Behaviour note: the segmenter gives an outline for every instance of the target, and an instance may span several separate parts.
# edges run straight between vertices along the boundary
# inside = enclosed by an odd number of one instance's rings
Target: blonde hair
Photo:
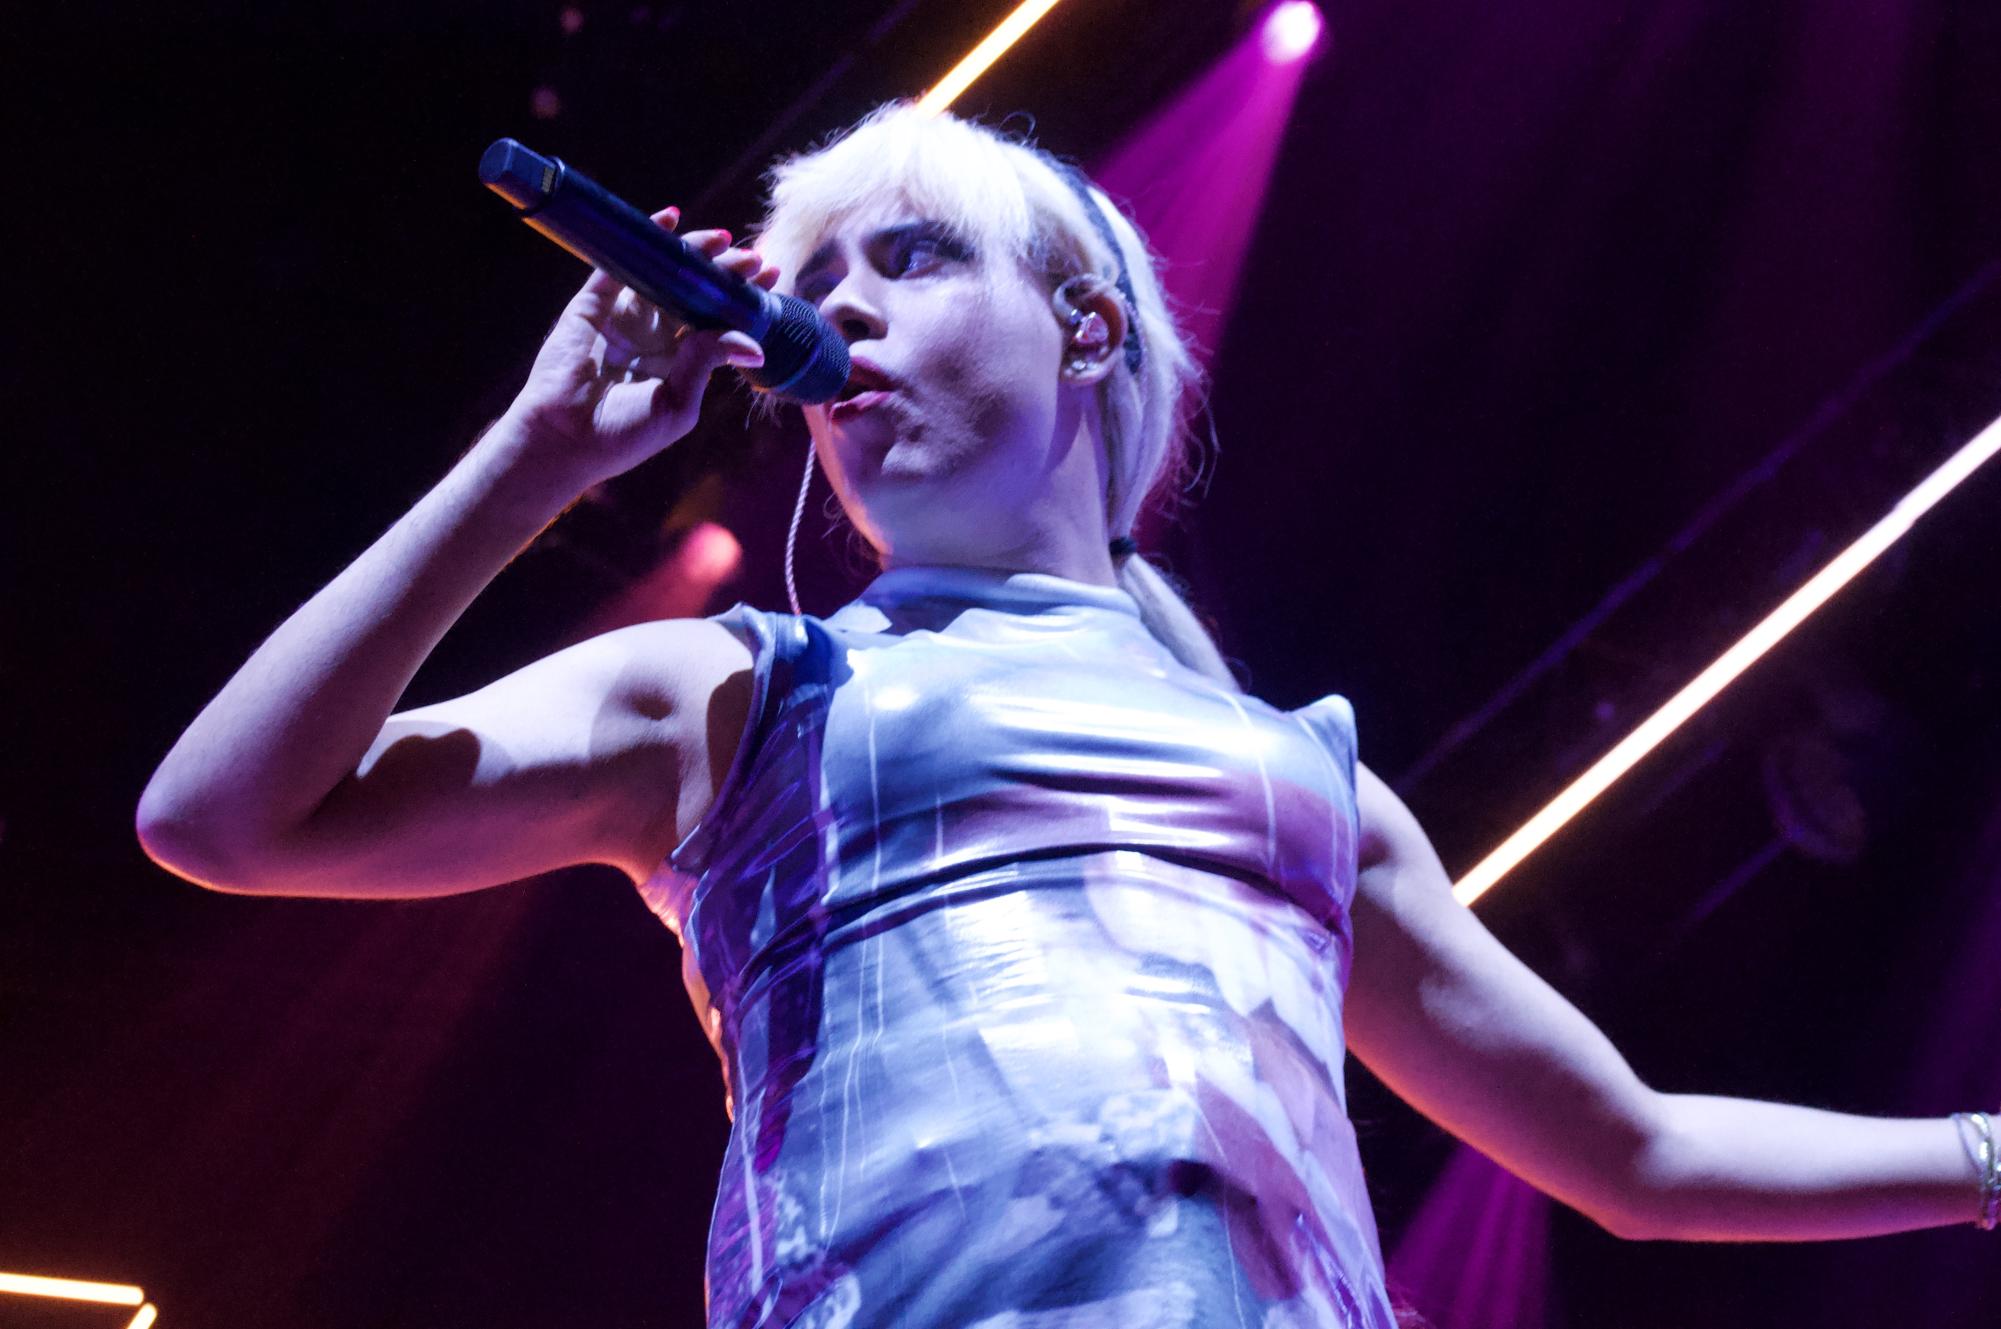
[[[1030,144],[947,114],[931,115],[904,101],[884,105],[816,149],[778,162],[767,175],[770,201],[755,244],[782,271],[795,271],[831,227],[888,195],[946,226],[981,253],[1012,254],[1054,292],[1076,278],[1095,278],[1110,287],[1124,274],[1133,294],[1127,313],[1137,331],[1141,361],[1136,371],[1122,355],[1098,387],[1109,475],[1104,507],[1108,534],[1128,535],[1151,497],[1177,498],[1194,462],[1182,404],[1200,389],[1200,371],[1171,311],[1152,256],[1136,226],[1100,189],[1088,185],[1090,199],[1118,244],[1116,253],[1055,161]],[[1115,560],[1120,584],[1137,602],[1148,626],[1184,664],[1234,688],[1235,681],[1209,634],[1163,574],[1134,553]]]

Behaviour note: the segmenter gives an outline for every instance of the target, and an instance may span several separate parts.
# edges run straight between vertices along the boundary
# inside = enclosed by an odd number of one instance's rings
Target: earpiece
[[[1057,290],[1056,299],[1067,328],[1068,340],[1065,371],[1074,375],[1082,375],[1091,371],[1110,341],[1110,326],[1104,315],[1098,311],[1079,308],[1076,301],[1085,289],[1097,286],[1102,280],[1088,274],[1071,279]]]
[[[1074,311],[1072,318],[1072,341],[1079,348],[1093,349],[1105,346],[1109,335],[1109,328],[1103,316],[1095,311],[1088,312]]]

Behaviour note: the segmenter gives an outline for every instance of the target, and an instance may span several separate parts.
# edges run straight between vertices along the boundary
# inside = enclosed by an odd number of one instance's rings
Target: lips
[[[851,401],[866,394],[892,392],[897,386],[893,377],[873,362],[863,357],[852,357],[851,362],[851,371],[846,384],[836,398],[837,403]]]
[[[827,411],[830,421],[840,422],[850,420],[890,400],[898,386],[894,378],[879,366],[864,357],[853,357],[851,361],[851,371],[847,382]]]

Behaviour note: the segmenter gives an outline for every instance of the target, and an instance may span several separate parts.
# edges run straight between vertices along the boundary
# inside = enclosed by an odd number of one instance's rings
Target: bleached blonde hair
[[[1200,370],[1167,301],[1154,258],[1132,220],[1094,184],[1089,194],[1119,245],[1115,253],[1054,161],[1031,144],[947,113],[932,115],[907,102],[887,103],[813,150],[780,161],[767,173],[768,205],[754,244],[784,272],[794,272],[830,230],[861,209],[894,197],[925,218],[942,223],[984,255],[1012,255],[1052,293],[1077,278],[1094,278],[1112,290],[1123,269],[1134,296],[1126,315],[1137,327],[1142,359],[1136,372],[1121,354],[1098,390],[1109,475],[1104,507],[1108,536],[1128,536],[1151,497],[1173,502],[1194,465],[1184,406],[1200,388]],[[1150,628],[1186,665],[1236,686],[1212,639],[1165,577],[1136,553],[1116,560],[1122,589],[1135,597]]]

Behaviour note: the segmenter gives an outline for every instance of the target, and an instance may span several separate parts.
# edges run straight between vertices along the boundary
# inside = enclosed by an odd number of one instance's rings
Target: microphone
[[[765,355],[764,365],[742,373],[759,389],[798,403],[815,404],[834,399],[846,384],[850,371],[848,349],[840,333],[803,299],[771,293],[723,269],[672,232],[559,159],[538,155],[512,138],[502,138],[486,148],[479,165],[480,180],[516,208],[526,224],[696,329],[734,329],[758,341]]]

